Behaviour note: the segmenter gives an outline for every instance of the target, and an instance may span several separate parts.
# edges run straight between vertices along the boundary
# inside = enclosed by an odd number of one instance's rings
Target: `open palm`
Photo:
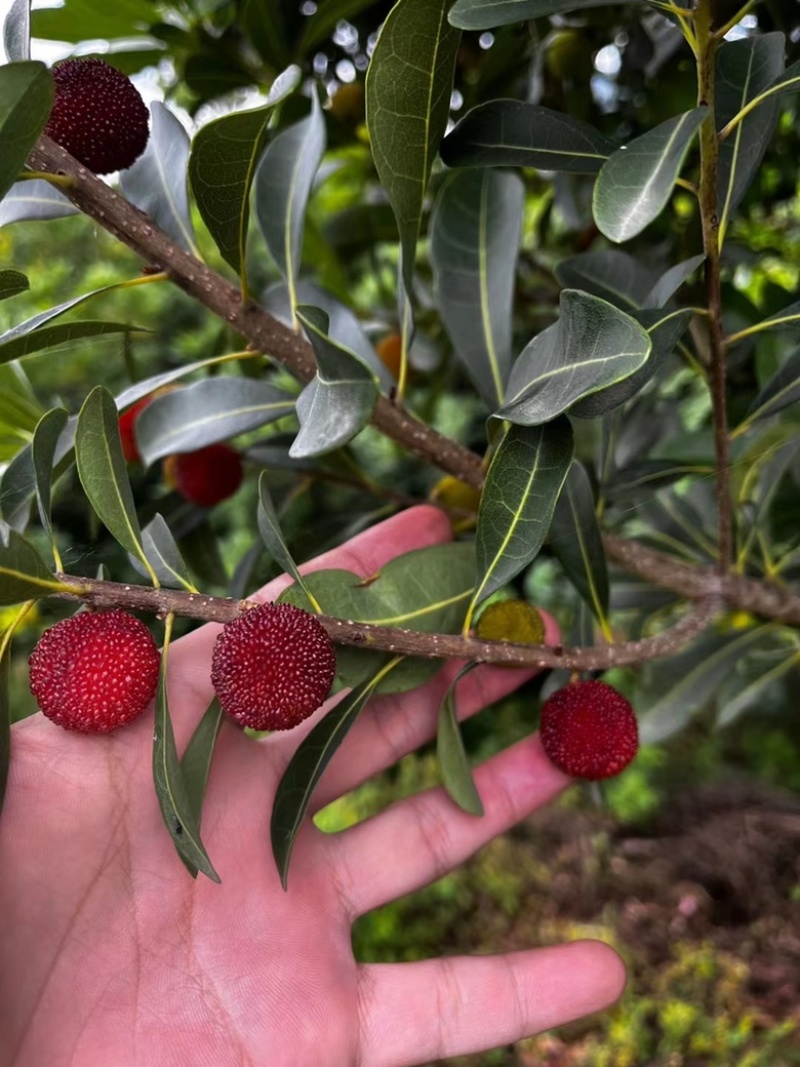
[[[0,1067],[225,1067],[242,1064],[272,1067],[400,1067],[496,1046],[603,1007],[619,995],[624,979],[620,960],[607,946],[591,941],[494,957],[441,959],[410,964],[360,965],[353,959],[350,932],[355,917],[436,878],[559,791],[568,781],[547,762],[535,737],[520,743],[481,766],[476,777],[487,815],[480,820],[460,812],[439,789],[414,797],[343,833],[329,836],[306,824],[295,845],[288,893],[283,892],[270,851],[268,825],[274,793],[284,767],[319,713],[302,727],[258,743],[225,722],[214,757],[204,810],[203,837],[223,884],[188,877],[161,822],[151,778],[152,723],[148,715],[111,737],[68,734],[38,715],[13,729],[12,769],[0,833]],[[373,700],[332,761],[314,798],[317,808],[351,789],[433,735],[439,700],[453,671],[452,664],[421,690]],[[315,562],[313,568],[339,566],[367,575],[396,555],[449,537],[449,525],[440,513],[428,507],[405,512]],[[174,644],[170,656],[170,698],[179,748],[183,746],[210,699],[209,661],[218,626],[206,626]],[[480,667],[459,685],[459,713],[469,715],[518,685],[523,672]],[[285,582],[280,580],[261,592],[260,599],[273,599]]]

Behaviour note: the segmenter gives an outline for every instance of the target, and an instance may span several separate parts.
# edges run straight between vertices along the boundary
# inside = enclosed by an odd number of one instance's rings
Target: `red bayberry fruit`
[[[119,429],[123,454],[126,462],[140,461],[141,459],[135,435],[135,422],[141,412],[152,400],[154,396],[146,396],[126,410],[119,418]]]
[[[313,615],[292,605],[269,603],[247,611],[226,625],[216,641],[212,659],[211,680],[223,710],[240,724],[259,730],[284,730],[293,728],[314,712],[324,701],[334,680],[336,660],[334,647],[324,628]]]
[[[540,735],[545,753],[558,768],[574,777],[597,780],[617,775],[631,762],[638,750],[638,731],[636,718],[629,701],[613,687],[599,680],[574,682],[552,694],[545,702],[541,710]]]
[[[97,175],[129,168],[145,149],[149,136],[147,107],[136,88],[126,75],[102,60],[95,58],[76,58],[56,64],[51,71],[55,84],[55,101],[44,132]]]
[[[173,455],[166,458],[162,467],[164,480],[189,501],[200,506],[210,507],[233,495],[242,481],[242,463],[238,453],[225,444],[214,444],[197,451]]]
[[[155,694],[159,677],[160,655],[156,644],[146,625],[127,613],[118,609],[98,613],[82,612],[44,631],[30,658],[30,686],[42,712],[55,723],[67,729],[91,733],[111,732],[138,717],[149,705]]]

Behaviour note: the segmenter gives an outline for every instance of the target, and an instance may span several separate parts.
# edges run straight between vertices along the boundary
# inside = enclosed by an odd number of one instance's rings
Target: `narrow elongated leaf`
[[[593,206],[595,220],[602,233],[616,242],[622,242],[638,234],[661,213],[668,202],[692,141],[709,112],[707,107],[699,107],[668,120],[613,153],[602,167],[594,187]]]
[[[216,698],[209,705],[194,732],[185,750],[180,762],[184,783],[187,807],[194,819],[196,825],[200,828],[202,808],[213,754],[224,714]]]
[[[776,81],[783,72],[785,39],[782,33],[773,32],[722,43],[717,52],[715,115],[717,129],[721,129],[747,104]],[[720,145],[718,169],[718,196],[720,225],[723,235],[731,214],[743,197],[759,167],[765,151],[773,136],[778,116],[778,97],[771,97],[748,115]]]
[[[751,422],[772,416],[794,403],[800,401],[800,350],[784,363],[767,383],[754,400],[749,411],[747,421]]]
[[[785,675],[800,666],[800,654],[795,651],[744,686],[739,679],[732,695],[726,700],[720,700],[721,706],[714,726],[719,729],[729,726],[748,710],[762,708],[767,691]]]
[[[117,408],[112,396],[103,386],[96,386],[88,396],[79,414],[75,439],[75,448],[78,473],[85,492],[95,512],[117,541],[131,554],[146,563],[140,528],[120,439]]]
[[[529,565],[537,555],[549,530],[555,506],[568,472],[573,452],[572,429],[567,419],[560,419],[547,425],[534,427],[512,425],[495,453],[490,466],[481,498],[476,537],[477,586],[468,615],[468,622],[476,607]]]
[[[9,329],[0,335],[0,346],[41,328],[56,318],[95,296],[108,292],[118,287],[119,283],[113,283],[85,293],[39,313]],[[128,325],[128,329],[134,328]]]
[[[403,268],[406,290],[411,294],[414,259],[424,200],[434,157],[447,125],[456,55],[461,35],[446,21],[450,0],[398,0],[384,23],[371,58],[366,80],[366,114],[371,148],[377,172],[397,218],[403,256]]]
[[[333,450],[348,442],[368,424],[379,395],[379,389],[375,376],[356,354],[335,342],[328,335],[328,318],[324,310],[300,304],[296,309],[298,318],[303,325],[314,350],[318,372],[298,398],[295,406],[301,427],[290,449],[290,457],[297,458],[319,455]]]
[[[605,301],[576,290],[565,290],[561,292],[559,320],[530,341],[515,363],[508,382],[507,401],[496,413],[496,417],[510,420],[516,424],[530,426],[549,421],[585,397],[624,379],[644,366],[652,346],[649,334],[636,320]]]
[[[522,225],[523,187],[521,180],[511,172],[484,170],[456,174],[444,184],[436,202],[430,228],[430,253],[439,308],[457,355],[466,368],[478,390],[491,407],[502,404],[511,363],[512,304],[516,263]]]
[[[197,816],[188,794],[181,764],[178,757],[168,703],[167,686],[167,672],[168,644],[162,653],[162,664],[156,703],[153,755],[153,777],[157,797],[163,818],[178,853],[190,867],[202,872],[213,881],[219,883],[220,879],[213,867],[200,837]]]
[[[71,588],[57,580],[33,546],[31,545],[5,522],[0,522],[0,605],[14,604]]]
[[[124,196],[153,219],[157,226],[185,248],[198,257],[189,205],[187,183],[190,152],[190,139],[183,126],[173,113],[160,102],[156,101],[150,104],[151,118],[151,134],[145,153],[129,168],[120,174],[120,184]]]
[[[514,166],[577,173],[596,173],[618,147],[616,143],[589,125],[562,113],[540,106],[513,100],[492,100],[476,107],[467,113],[441,143],[441,156],[446,165],[455,167]]]
[[[26,161],[28,154],[44,128],[53,104],[53,81],[45,66],[41,62],[19,61],[0,66],[0,200],[15,182]]]
[[[128,324],[91,320],[62,323],[42,327],[4,342],[0,337],[0,364],[23,358],[34,353],[88,339],[114,334],[129,333],[136,328]]]
[[[0,510],[6,522],[18,532],[22,532],[27,524],[30,510],[30,503],[36,492],[36,480],[32,455],[32,446],[28,445],[16,453],[0,480]],[[70,466],[74,459],[72,451],[77,417],[72,416],[68,421],[59,439],[54,459],[56,467],[54,474],[58,477]]]
[[[286,543],[268,486],[266,471],[259,476],[259,501],[257,513],[257,521],[259,532],[269,553],[284,572],[290,575],[303,591],[312,605],[315,601],[297,567]]]
[[[143,462],[147,464],[172,453],[192,451],[265,425],[294,412],[294,398],[266,382],[240,378],[227,377],[207,379],[158,397],[143,409],[136,420],[136,436]]]
[[[26,276],[18,271],[10,269],[0,270],[0,300],[5,300],[29,289],[30,284]]]
[[[265,150],[255,176],[255,211],[258,224],[268,249],[287,284],[293,311],[296,303],[295,292],[301,257],[305,213],[317,171],[325,150],[326,140],[325,127],[316,89],[312,93],[312,109],[308,117],[284,130]]]
[[[577,10],[607,5],[610,0],[457,0],[450,12],[450,20],[453,25],[466,30],[490,29],[531,19],[535,19],[563,13],[567,14]]]
[[[32,443],[32,457],[36,486],[36,497],[40,520],[52,543],[54,539],[50,516],[51,502],[51,486],[55,456],[60,436],[69,418],[67,411],[62,408],[54,408],[44,414],[37,425]]]
[[[325,769],[375,690],[387,669],[388,665],[382,667],[370,678],[354,689],[327,713],[298,746],[281,779],[275,797],[271,819],[271,839],[273,853],[283,887],[287,888],[289,864],[295,839],[308,809],[314,791]]]
[[[275,67],[285,66],[291,58],[291,52],[287,19],[290,15],[290,7],[282,0],[242,0],[240,8],[240,17],[249,38],[255,48],[268,63]]]
[[[609,607],[609,585],[605,554],[596,516],[594,495],[585,468],[580,462],[573,460],[554,512],[549,538],[549,544],[560,560],[567,575],[598,621],[604,626]]]
[[[607,301],[620,309],[631,312],[643,306],[645,301],[658,279],[658,275],[650,268],[627,253],[617,250],[584,253],[564,259],[556,266],[556,275],[565,287],[583,290]]]
[[[469,664],[459,672],[447,690],[439,708],[436,747],[438,763],[444,786],[448,794],[460,808],[470,814],[481,817],[484,813],[484,808],[474,780],[461,733],[456,711],[456,687],[458,682],[475,664]]]
[[[662,308],[695,270],[705,261],[705,254],[700,254],[674,265],[665,272],[642,301],[642,308]]]
[[[267,137],[267,124],[272,115],[274,107],[296,89],[301,79],[301,70],[290,66],[274,81],[264,106],[252,110],[235,112],[206,124],[195,134],[189,161],[189,177],[200,213],[222,255],[244,283],[244,257],[249,215],[249,196],[252,183]]]
[[[800,320],[800,301],[793,303],[785,308],[759,323],[756,328],[751,328],[751,332],[759,332],[765,330],[782,330],[795,328]]]
[[[30,0],[13,0],[3,23],[3,43],[7,62],[24,61],[30,59]]]
[[[142,542],[145,554],[153,570],[162,584],[172,588],[182,588],[190,592],[198,592],[189,576],[188,571],[177,544],[166,522],[159,512],[153,518],[142,531]]]
[[[33,36],[60,41],[80,42],[90,38],[112,39],[121,37],[132,38],[141,37],[141,25],[149,25],[155,17],[151,0],[116,0],[112,3],[105,3],[101,0],[72,0],[60,8],[52,7],[35,10],[32,16]]]
[[[800,90],[800,61],[797,61],[785,70],[770,87],[770,91],[780,94],[787,92],[794,92]]]
[[[79,210],[48,181],[41,179],[34,179],[14,183],[0,203],[0,227],[16,222],[55,219],[77,214]]]

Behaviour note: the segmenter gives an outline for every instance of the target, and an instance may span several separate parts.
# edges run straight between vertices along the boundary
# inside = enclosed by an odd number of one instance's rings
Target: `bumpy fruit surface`
[[[39,707],[48,718],[66,729],[92,733],[110,732],[132,721],[145,711],[155,695],[159,677],[160,655],[153,637],[143,623],[122,610],[98,612],[81,612],[45,631],[30,657],[30,685]]]
[[[223,710],[240,724],[259,730],[284,730],[293,728],[314,712],[324,701],[334,680],[336,660],[334,647],[324,628],[313,615],[289,604],[265,604],[245,612],[226,625],[216,641],[212,659],[211,680]]]
[[[69,59],[54,66],[51,71],[55,84],[55,101],[44,132],[97,175],[129,168],[145,149],[149,136],[147,107],[130,79],[120,71],[98,58]]]
[[[169,456],[163,463],[164,480],[187,500],[199,506],[210,507],[233,495],[241,483],[243,474],[241,458],[235,450],[224,444],[214,444],[197,451]]]
[[[504,641],[527,644],[543,644],[545,633],[544,622],[540,614],[534,606],[522,600],[508,600],[491,603],[482,613],[476,627],[477,636],[483,640]]]
[[[571,776],[592,780],[604,779],[619,774],[634,758],[638,749],[638,731],[636,718],[628,700],[613,687],[599,680],[589,680],[570,684],[551,695],[541,709],[540,734],[543,747],[550,760],[560,769]]]
[[[119,429],[123,454],[126,462],[140,461],[141,459],[135,435],[135,424],[139,414],[152,400],[153,396],[147,396],[131,406],[119,417]]]

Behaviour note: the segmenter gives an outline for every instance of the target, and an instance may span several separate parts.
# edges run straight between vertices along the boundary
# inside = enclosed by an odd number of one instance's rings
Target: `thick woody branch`
[[[334,643],[400,655],[440,659],[458,659],[520,667],[561,668],[573,670],[601,670],[640,663],[674,653],[703,632],[725,607],[719,597],[711,595],[695,604],[675,625],[652,637],[610,645],[580,648],[538,646],[500,642],[490,642],[455,635],[422,633],[416,631],[368,624],[321,615],[317,617]],[[56,594],[62,598],[89,603],[94,609],[117,608],[143,611],[163,617],[172,614],[218,623],[226,623],[256,605],[256,601],[215,598],[181,591],[129,585],[60,574],[58,579],[80,588],[80,592]]]

